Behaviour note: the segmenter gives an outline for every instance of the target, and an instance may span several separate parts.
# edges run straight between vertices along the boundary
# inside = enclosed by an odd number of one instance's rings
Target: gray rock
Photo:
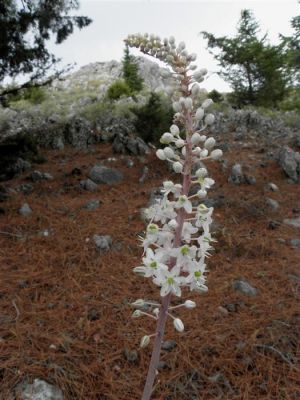
[[[275,211],[279,208],[279,204],[276,200],[269,198],[267,198],[266,201],[267,205],[273,210]]]
[[[246,183],[250,185],[252,185],[256,184],[256,178],[254,176],[248,175],[245,174],[244,177]]]
[[[291,239],[290,243],[293,247],[300,248],[300,238],[294,238],[296,239]]]
[[[19,214],[23,216],[29,216],[32,212],[32,210],[28,203],[24,203],[20,209],[19,210]]]
[[[83,208],[84,208],[88,210],[95,210],[99,208],[100,204],[100,200],[96,199],[93,199],[91,200],[84,205]]]
[[[62,391],[58,388],[44,381],[39,379],[35,379],[33,384],[25,383],[25,382],[18,385],[16,389],[16,395],[18,399],[23,400],[65,400]]]
[[[112,184],[120,182],[123,178],[123,174],[119,171],[114,169],[108,168],[102,165],[96,165],[90,170],[89,177],[93,182],[99,183]]]
[[[177,348],[177,344],[175,340],[167,340],[162,343],[162,347],[161,347],[163,350],[170,351],[174,349],[176,346]]]
[[[280,190],[279,189],[277,185],[273,183],[269,182],[271,183],[269,183],[266,185],[266,189],[272,191],[272,192],[276,192]]]
[[[33,192],[34,188],[32,184],[30,183],[25,183],[27,184],[22,184],[16,188],[17,190],[18,191],[24,193],[26,195],[27,195]]]
[[[113,148],[114,152],[124,154],[131,154],[136,155],[134,156],[148,154],[149,152],[149,148],[146,144],[141,138],[137,137],[129,136],[125,134],[120,133],[115,135],[113,143]]]
[[[231,175],[229,177],[228,181],[231,183],[238,185],[245,182],[244,174],[243,173],[241,164],[237,163],[235,164],[234,164],[231,171]]]
[[[284,223],[291,226],[298,228],[300,228],[300,217],[296,218],[288,219],[284,219],[283,221]]]
[[[147,176],[149,172],[149,168],[146,166],[144,166],[143,169],[143,173],[141,177],[139,179],[139,183],[142,183],[140,184],[144,183]]]
[[[80,186],[85,190],[92,192],[94,192],[98,190],[98,185],[90,179],[85,179],[87,180],[81,180],[80,182]]]
[[[300,154],[299,152],[295,152],[290,148],[288,146],[284,146],[282,150],[279,153],[279,164],[282,168],[287,176],[295,183],[300,183]]]
[[[234,281],[233,285],[233,289],[242,293],[248,296],[255,297],[256,297],[257,293],[257,289],[252,286],[246,280],[240,279],[242,280],[238,280]]]
[[[99,235],[95,234],[93,237],[93,240],[96,246],[99,250],[108,250],[110,249],[112,244],[112,240],[111,236],[107,235]]]
[[[65,127],[64,134],[65,141],[75,147],[80,148],[86,148],[89,144],[93,143],[93,139],[94,135],[91,127],[90,122],[83,118],[76,118],[70,121],[72,122],[67,123]]]
[[[138,352],[135,350],[133,350],[126,348],[124,350],[124,355],[126,360],[131,363],[137,363],[137,362],[139,358]]]
[[[53,176],[49,173],[46,172],[46,173],[36,170],[30,174],[30,178],[33,182],[37,182],[43,180],[53,180]]]
[[[54,149],[59,150],[63,150],[64,148],[64,143],[62,138],[60,137],[55,137],[52,142],[52,143],[51,147]]]

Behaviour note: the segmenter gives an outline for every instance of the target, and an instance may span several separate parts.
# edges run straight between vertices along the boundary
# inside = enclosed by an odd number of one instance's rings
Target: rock
[[[146,166],[144,166],[143,169],[143,173],[141,177],[139,179],[139,183],[142,183],[140,184],[144,183],[145,180],[148,174],[149,170],[150,169]]]
[[[53,149],[58,150],[63,150],[64,148],[64,143],[62,138],[60,137],[55,137],[52,142],[52,145],[51,145]]]
[[[244,177],[246,183],[250,185],[252,185],[256,184],[256,178],[253,176],[245,174]]]
[[[93,199],[91,200],[84,205],[83,208],[89,210],[97,210],[95,209],[99,208],[100,204],[100,200],[97,199]]]
[[[162,349],[168,351],[170,351],[173,350],[176,346],[177,348],[177,344],[175,340],[167,340],[162,343]]]
[[[171,369],[171,368],[167,362],[163,361],[159,361],[158,366],[157,364],[157,369],[160,370],[162,370]]]
[[[284,146],[282,150],[280,150],[278,158],[279,164],[282,168],[287,176],[295,183],[300,183],[300,154],[299,152],[295,152],[290,148],[288,146]]]
[[[290,243],[292,246],[293,247],[300,248],[300,238],[294,238],[296,239],[291,239]]]
[[[272,221],[269,221],[268,225],[268,229],[273,230],[277,229],[281,224],[279,221],[270,220]]]
[[[42,380],[38,379],[34,379],[33,385],[25,382],[18,385],[16,389],[16,395],[18,399],[23,400],[65,400],[62,391],[58,388]]]
[[[300,228],[300,217],[296,218],[290,219],[284,219],[283,222],[284,223],[291,226],[298,228]]]
[[[273,183],[269,182],[271,183],[269,183],[266,185],[266,189],[270,191],[275,192],[279,191],[279,189],[277,185]]]
[[[80,186],[85,190],[92,192],[94,192],[98,190],[98,185],[91,180],[92,179],[88,179],[86,180],[81,180],[80,182]]]
[[[266,199],[266,203],[272,210],[276,211],[279,207],[279,203],[276,200],[269,198]]]
[[[41,171],[36,170],[31,173],[29,178],[35,183],[36,182],[43,180],[53,180],[53,176],[49,173],[46,172],[46,173],[41,172]]]
[[[65,125],[64,136],[66,142],[77,148],[86,148],[88,145],[93,143],[93,139],[94,135],[89,121],[83,118],[75,118]]]
[[[19,214],[23,216],[28,216],[32,213],[32,209],[30,207],[28,203],[24,203],[20,209],[19,210]]]
[[[26,195],[27,195],[33,192],[34,188],[32,184],[30,183],[25,183],[27,184],[22,184],[17,187],[16,190],[25,194]]]
[[[241,164],[237,164],[234,164],[231,171],[231,175],[230,175],[228,180],[229,182],[234,184],[239,185],[245,182],[244,174],[243,173]]]
[[[255,297],[256,297],[257,293],[257,289],[252,286],[245,280],[241,280],[243,279],[234,281],[233,285],[233,289],[242,293],[248,296]]]
[[[131,350],[127,348],[125,348],[124,351],[124,355],[126,360],[131,363],[137,363],[138,359],[139,359],[138,352],[135,350]]]
[[[149,148],[146,144],[141,138],[137,137],[129,136],[125,134],[120,133],[115,135],[113,143],[113,149],[115,153],[128,154],[132,154],[136,156],[141,155],[148,154],[149,152]]]
[[[96,234],[93,236],[93,240],[98,250],[108,250],[110,249],[112,244],[112,240],[111,236],[107,235],[98,235]]]
[[[120,182],[123,178],[123,174],[119,171],[114,169],[108,168],[102,165],[95,165],[91,170],[89,174],[89,178],[94,182],[100,184],[98,183],[112,184]]]

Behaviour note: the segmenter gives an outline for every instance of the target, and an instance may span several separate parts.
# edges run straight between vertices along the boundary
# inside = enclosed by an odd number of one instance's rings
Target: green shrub
[[[107,94],[108,99],[112,100],[116,100],[120,98],[122,96],[130,96],[131,92],[130,88],[129,87],[125,81],[120,79],[120,80],[115,81],[108,89]]]
[[[137,118],[135,122],[135,127],[137,132],[142,139],[146,142],[151,142],[154,144],[159,144],[159,140],[162,132],[167,131],[172,123],[173,113],[171,105],[169,101],[158,94],[152,92],[147,102],[144,106],[137,108],[138,107],[132,108],[133,113],[135,114]]]
[[[214,89],[208,93],[207,97],[212,99],[214,102],[215,103],[220,103],[224,101],[224,99],[223,95],[219,92],[216,90]]]
[[[124,59],[123,57],[122,63],[123,77],[130,90],[132,93],[136,93],[140,92],[143,88],[143,80],[139,75],[139,70],[137,62],[135,58],[135,57],[130,54],[128,45],[125,46],[124,55]]]

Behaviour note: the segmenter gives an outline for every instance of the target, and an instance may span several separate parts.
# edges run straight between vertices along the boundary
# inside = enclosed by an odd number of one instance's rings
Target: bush
[[[137,132],[142,139],[146,142],[151,142],[154,144],[158,144],[161,136],[161,132],[168,131],[171,124],[172,124],[173,112],[171,105],[169,102],[158,94],[152,92],[147,103],[143,106],[139,108],[132,108],[133,113],[135,114],[137,118],[135,122],[135,127]]]
[[[220,103],[224,101],[224,99],[223,95],[219,92],[216,90],[214,89],[208,93],[207,97],[212,99],[214,102],[215,103]]]
[[[23,100],[27,101],[33,105],[37,105],[42,103],[46,98],[46,93],[44,89],[40,87],[28,87],[30,88],[23,89],[14,94],[11,94],[7,96],[8,105],[9,104]]]
[[[117,80],[108,88],[107,95],[108,99],[112,100],[116,100],[120,98],[122,96],[130,96],[131,92],[130,88],[124,80]]]

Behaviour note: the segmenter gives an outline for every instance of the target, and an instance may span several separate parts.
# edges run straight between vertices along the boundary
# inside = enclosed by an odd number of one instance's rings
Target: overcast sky
[[[289,35],[292,31],[290,25],[291,18],[299,14],[300,8],[298,0],[238,0],[234,1],[222,0],[195,0],[191,1],[179,0],[175,1],[167,0],[135,0],[131,1],[119,0],[80,0],[81,5],[79,14],[88,16],[93,19],[93,23],[89,26],[80,31],[78,30],[60,45],[49,44],[50,50],[57,56],[62,58],[64,64],[75,62],[79,67],[95,61],[121,60],[123,53],[123,40],[128,34],[140,32],[153,33],[162,37],[175,36],[177,42],[186,41],[187,50],[198,54],[197,63],[199,67],[206,67],[210,73],[210,77],[202,85],[209,90],[215,88],[222,91],[228,90],[228,86],[214,73],[217,69],[217,65],[213,58],[206,49],[206,43],[199,35],[199,31],[207,31],[217,36],[229,36],[234,35],[241,10],[247,8],[253,10],[255,16],[259,22],[263,33],[268,32],[270,40],[274,43],[278,42],[278,33]]]

